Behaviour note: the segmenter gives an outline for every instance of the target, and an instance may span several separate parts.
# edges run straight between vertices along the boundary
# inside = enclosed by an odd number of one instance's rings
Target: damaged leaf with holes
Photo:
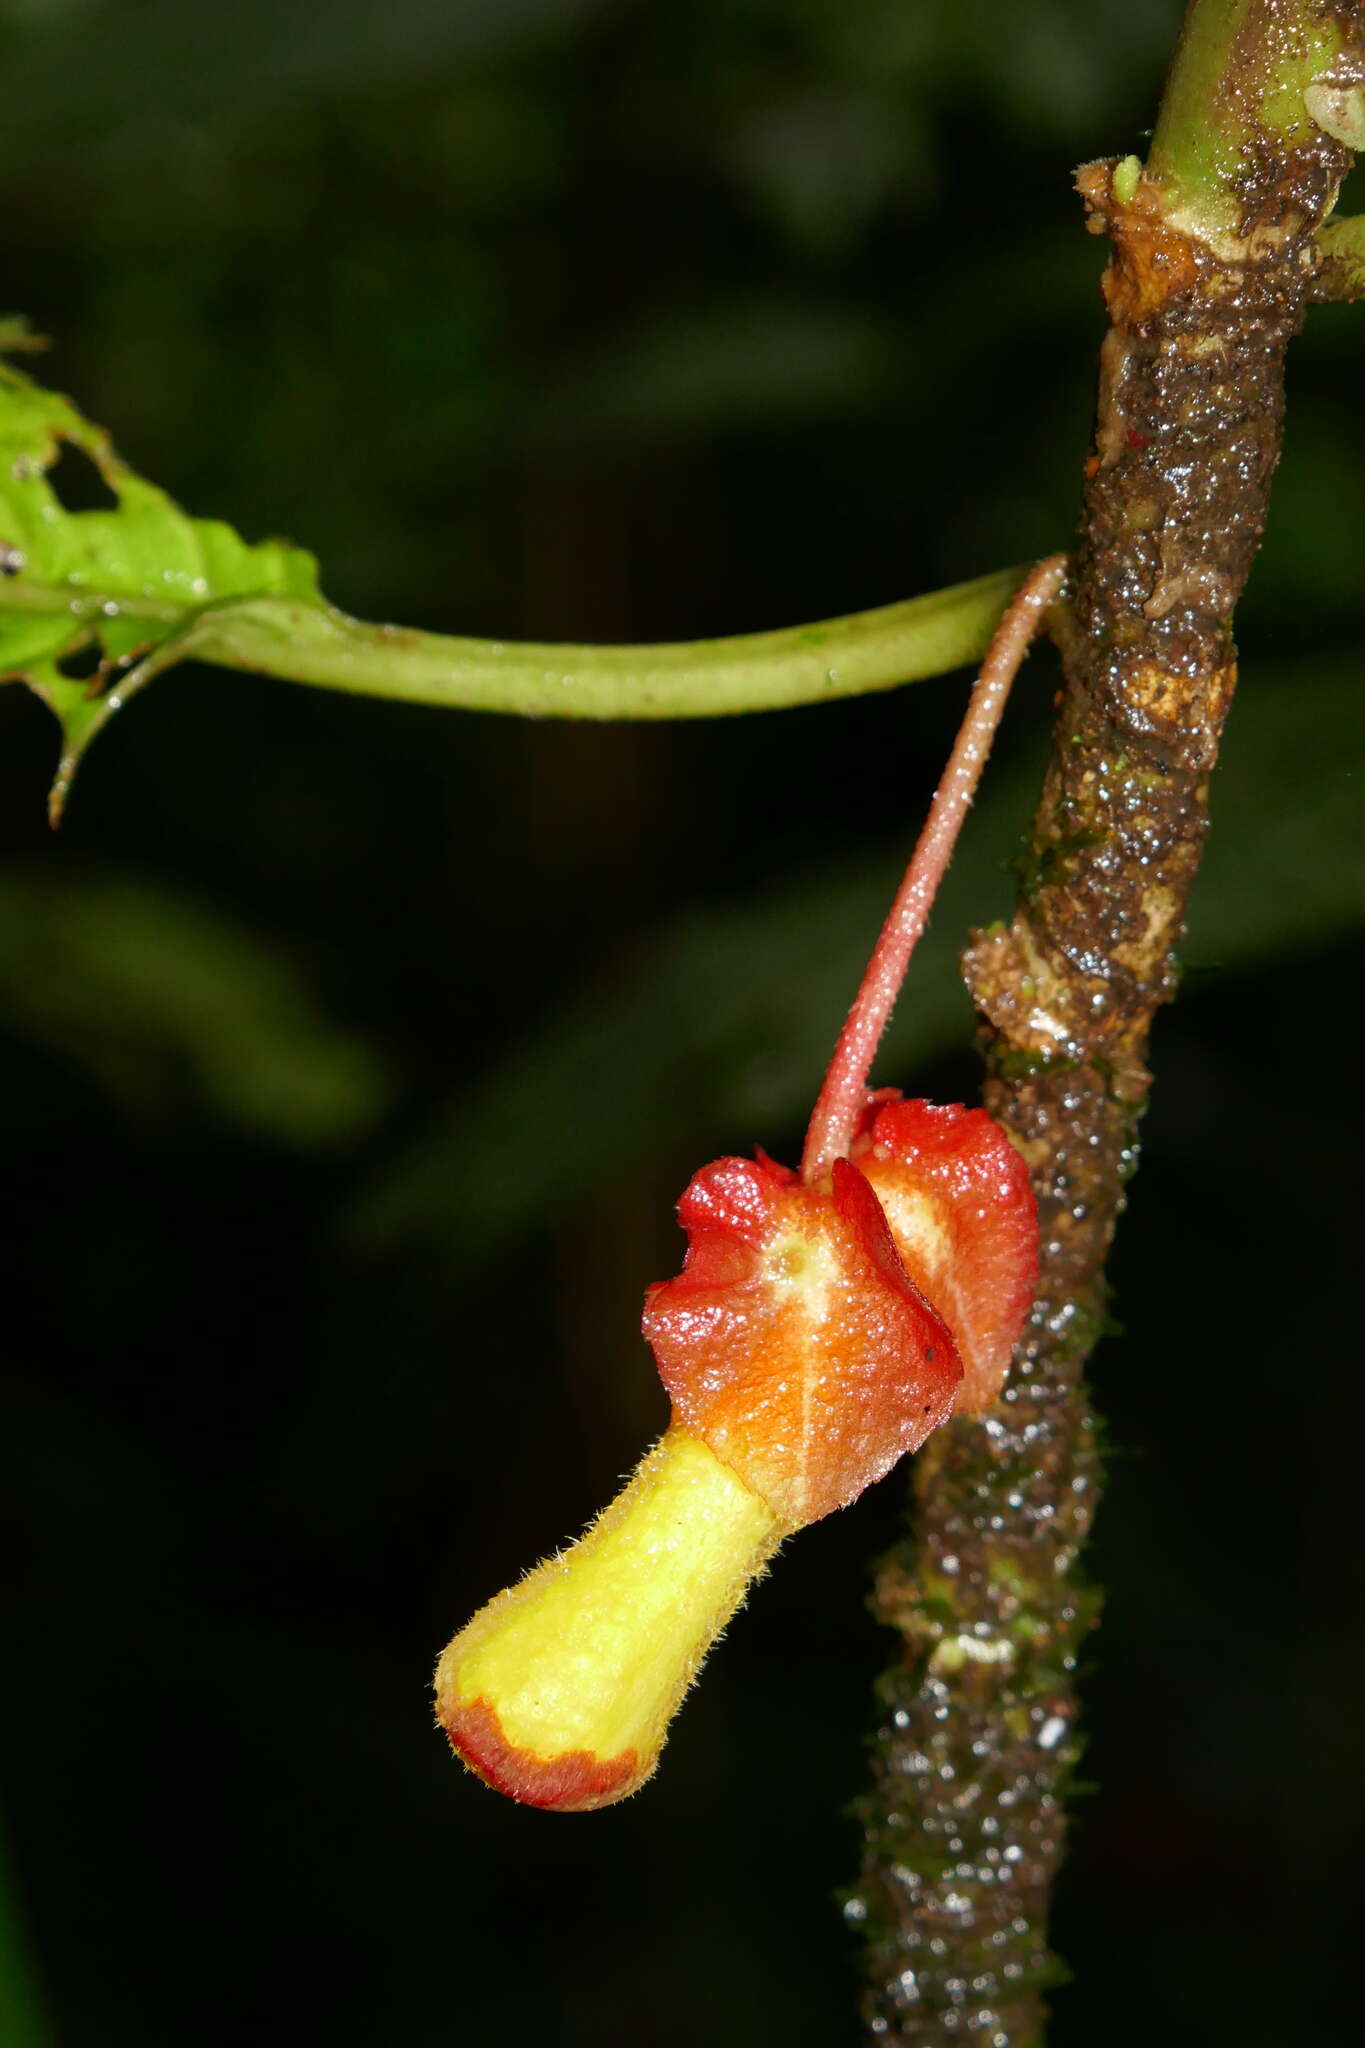
[[[143,684],[193,650],[194,630],[201,620],[263,595],[283,595],[319,604],[315,562],[307,552],[276,540],[248,546],[226,523],[188,517],[168,495],[127,468],[102,430],[89,423],[67,400],[36,385],[13,366],[0,360],[0,680],[23,681],[51,707],[62,728],[62,756],[50,799],[55,822],[82,754],[103,725]],[[104,509],[69,509],[62,495],[67,472],[91,464],[112,502]]]

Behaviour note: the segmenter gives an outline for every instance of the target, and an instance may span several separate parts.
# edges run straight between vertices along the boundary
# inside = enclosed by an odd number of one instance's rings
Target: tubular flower
[[[576,1545],[495,1598],[456,1636],[441,1658],[436,1679],[438,1715],[458,1755],[493,1788],[531,1806],[583,1812],[615,1801],[636,1790],[654,1770],[667,1727],[708,1648],[786,1533],[775,1512],[702,1442],[675,1425],[646,1457],[626,1487]]]
[[[865,1085],[875,1048],[979,772],[1010,680],[1040,615],[1062,585],[1062,563],[1041,564],[1002,621],[933,807],[838,1044],[811,1121],[800,1175],[764,1156],[720,1159],[696,1174],[678,1208],[689,1245],[681,1273],[647,1292],[643,1326],[673,1408],[671,1425],[616,1500],[577,1542],[488,1603],[447,1646],[436,1671],[437,1716],[458,1756],[489,1785],[523,1803],[559,1811],[593,1810],[634,1792],[653,1772],[671,1719],[711,1645],[786,1535],[850,1502],[958,1409],[976,1413],[998,1394],[1037,1279],[1037,1222],[1025,1165],[983,1110],[910,1101]]]
[[[490,1602],[449,1645],[437,1670],[438,1714],[457,1753],[489,1784],[526,1804],[585,1811],[627,1795],[652,1773],[673,1714],[711,1644],[785,1535],[851,1500],[947,1417],[963,1372],[951,1330],[907,1276],[876,1196],[855,1166],[836,1160],[829,1190],[809,1190],[784,1166],[734,1158],[719,1161],[698,1173],[679,1206],[689,1245],[683,1272],[648,1294],[643,1324],[674,1406],[673,1424],[614,1503],[574,1547]]]

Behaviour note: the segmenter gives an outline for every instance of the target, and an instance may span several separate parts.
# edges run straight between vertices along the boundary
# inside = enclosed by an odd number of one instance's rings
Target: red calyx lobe
[[[829,1190],[808,1187],[771,1160],[728,1158],[701,1169],[678,1205],[689,1246],[682,1274],[648,1291],[643,1326],[678,1416],[794,1529],[846,1504],[928,1436],[948,1415],[963,1370],[949,1326],[907,1275],[877,1198],[859,1169],[836,1159]]]
[[[878,1196],[910,1279],[934,1303],[953,1329],[964,1368],[955,1404],[959,1412],[978,1413],[997,1398],[1036,1289],[1039,1257],[1036,1207],[1025,1163],[984,1109],[887,1098],[884,1091],[871,1101],[850,1155]]]

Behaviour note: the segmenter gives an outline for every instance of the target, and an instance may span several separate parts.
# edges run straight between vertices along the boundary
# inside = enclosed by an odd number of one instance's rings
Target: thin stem
[[[164,601],[109,599],[122,617],[147,620],[154,649],[97,697],[59,676],[29,681],[59,717],[65,741],[48,808],[57,823],[81,759],[95,737],[148,683],[182,660],[193,659],[321,688],[399,701],[527,717],[601,721],[717,717],[831,701],[941,675],[978,659],[1018,577],[1013,568],[908,600],[831,620],[740,636],[652,645],[593,646],[464,638],[359,621],[322,602],[281,596],[235,599],[206,609],[177,632]],[[107,603],[101,593],[14,580],[0,594],[0,621],[6,609],[97,624]]]
[[[98,697],[60,677],[33,684],[63,725],[65,744],[49,801],[52,820],[58,822],[77,767],[94,737],[154,678],[188,658],[350,694],[527,717],[584,720],[644,720],[724,716],[830,701],[938,676],[979,659],[1020,572],[1009,569],[925,595],[841,618],[754,634],[651,645],[594,646],[472,639],[359,621],[322,602],[281,596],[235,599],[206,609],[176,633],[164,602],[112,599],[121,615],[163,628],[154,649]],[[14,580],[0,592],[0,619],[5,609],[99,622],[106,601],[89,589],[73,600],[68,589]]]
[[[741,635],[655,644],[585,645],[452,636],[357,620],[332,606],[288,597],[240,598],[205,610],[116,687],[125,703],[141,681],[184,657],[271,675],[305,685],[395,700],[526,716],[619,719],[713,716],[778,708],[856,695],[944,673],[979,658],[1021,572],[1015,566],[916,597],[833,619]],[[146,620],[151,632],[181,624],[185,607],[147,599],[16,580],[0,593],[0,611],[99,622],[108,602],[127,620]]]
[[[1059,594],[1067,574],[1067,559],[1059,554],[1040,562],[1025,580],[999,622],[975,684],[945,772],[839,1038],[811,1118],[802,1163],[802,1176],[809,1184],[819,1181],[837,1157],[847,1156],[863,1105],[872,1062],[977,786],[1014,679],[1044,613]]]
[[[528,716],[586,719],[650,719],[725,715],[835,699],[939,674],[978,658],[1019,571],[1011,569],[916,598],[836,619],[747,635],[655,645],[579,646],[453,637],[354,621],[338,611],[267,599],[206,614],[187,648],[196,658],[319,687],[381,697]]]

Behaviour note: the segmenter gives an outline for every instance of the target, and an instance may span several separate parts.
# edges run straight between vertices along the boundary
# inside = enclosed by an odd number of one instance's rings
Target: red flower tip
[[[649,1770],[642,1770],[634,1749],[604,1760],[582,1748],[543,1758],[508,1740],[497,1713],[485,1698],[449,1706],[443,1725],[455,1754],[491,1788],[520,1803],[552,1811],[585,1812],[617,1801],[636,1789]]]

